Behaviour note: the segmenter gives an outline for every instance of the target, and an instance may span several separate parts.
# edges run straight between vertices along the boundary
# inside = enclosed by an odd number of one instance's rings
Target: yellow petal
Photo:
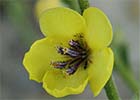
[[[55,69],[50,70],[47,74],[46,72],[44,79],[43,77],[43,86],[46,91],[51,95],[55,96],[56,97],[61,97],[72,94],[78,94],[82,92],[83,92],[83,91],[87,84],[88,80],[88,76],[87,71],[82,68],[79,68],[74,75],[70,75],[70,76],[65,74],[63,71]]]
[[[24,58],[23,63],[30,76],[30,79],[35,80],[38,82],[42,82],[42,79],[47,70],[51,67],[50,66],[51,61],[54,61],[52,60],[56,61],[61,59],[62,57],[61,55],[57,53],[56,46],[58,46],[60,42],[59,43],[55,40],[54,42],[52,39],[48,38],[43,38],[45,39],[38,40],[31,46],[30,50],[26,53]]]
[[[111,49],[110,48],[106,48],[98,52],[93,54],[91,57],[91,62],[88,67],[89,80],[90,86],[95,96],[97,96],[100,92],[101,90],[104,86],[110,77],[111,76],[113,67],[114,59],[113,53]]]
[[[83,15],[86,21],[88,34],[86,36],[87,41],[90,47],[91,47],[95,49],[99,49],[107,46],[111,43],[112,39],[112,27],[110,22],[106,15],[100,10],[99,9],[94,7],[89,7],[91,8],[87,8],[84,12]]]
[[[85,29],[85,21],[83,17],[75,11],[72,10],[68,8],[58,7],[56,8],[50,9],[45,11],[40,17],[40,20],[39,20],[41,31],[45,34],[43,35],[52,36],[54,38],[59,38],[63,39],[61,38],[71,37],[77,33],[84,33]]]

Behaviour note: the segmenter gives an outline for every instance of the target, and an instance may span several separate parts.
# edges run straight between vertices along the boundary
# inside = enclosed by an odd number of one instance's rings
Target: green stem
[[[62,0],[60,1],[64,3],[72,9],[78,12],[79,13],[81,13],[81,10],[79,6],[78,0]]]
[[[73,10],[75,10],[80,13],[81,13],[81,9],[80,8],[77,0],[70,0],[71,2],[71,7],[75,9]]]
[[[89,3],[88,0],[78,0],[80,7],[81,11],[81,15],[85,9],[89,7]]]
[[[104,88],[105,88],[106,94],[109,100],[120,100],[117,90],[113,81],[113,80],[111,76],[110,78],[106,84]]]
[[[109,100],[119,100],[120,98],[118,94],[117,90],[114,83],[112,79],[112,76],[108,81],[104,88],[105,88],[106,93]],[[83,12],[83,11],[89,7],[89,3],[88,0],[78,0],[81,11],[81,15]]]

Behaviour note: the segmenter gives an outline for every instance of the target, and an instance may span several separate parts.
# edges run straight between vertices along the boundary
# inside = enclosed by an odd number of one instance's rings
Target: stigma
[[[68,43],[69,47],[67,47],[57,46],[57,52],[63,56],[65,56],[70,60],[64,61],[59,61],[51,62],[51,65],[55,68],[60,69],[64,69],[66,73],[66,74],[71,75],[75,73],[79,67],[83,67],[83,69],[86,69],[88,64],[89,50],[87,47],[86,43],[82,40],[70,40]]]

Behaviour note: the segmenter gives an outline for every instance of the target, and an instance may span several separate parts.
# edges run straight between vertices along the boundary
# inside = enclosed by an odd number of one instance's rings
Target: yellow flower
[[[106,15],[102,11],[97,8],[93,7],[88,8],[84,11],[83,16],[74,11],[70,9],[61,7],[50,9],[44,12],[41,16],[39,21],[41,30],[46,37],[44,39],[38,40],[32,45],[29,51],[25,55],[23,63],[30,76],[30,79],[38,82],[42,82],[45,90],[50,94],[56,97],[61,97],[72,94],[77,94],[82,93],[88,82],[89,82],[91,88],[95,96],[97,96],[106,83],[110,77],[112,73],[114,58],[112,50],[108,47],[112,40],[112,27]]]

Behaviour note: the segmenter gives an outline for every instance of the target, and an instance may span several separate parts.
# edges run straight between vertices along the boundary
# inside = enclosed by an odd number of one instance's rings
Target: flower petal
[[[53,38],[57,38],[61,37],[62,40],[62,37],[70,37],[76,34],[77,33],[84,33],[85,31],[85,21],[83,17],[75,11],[72,10],[68,8],[58,7],[57,8],[53,8],[45,11],[40,17],[40,20],[39,20],[41,31],[45,34],[43,35],[53,36]]]
[[[110,48],[106,48],[102,50],[96,53],[95,52],[93,56],[92,54],[91,60],[91,64],[90,62],[88,70],[89,78],[89,82],[92,90],[95,96],[97,96],[100,92],[101,90],[104,86],[110,77],[111,76],[113,67],[114,59],[113,53],[111,49]]]
[[[84,17],[86,21],[88,34],[86,36],[87,41],[89,44],[89,46],[95,49],[95,48],[98,49],[108,46],[111,43],[112,39],[112,27],[110,22],[106,15],[100,10],[99,9],[94,7],[89,7],[91,8],[88,8],[84,11],[83,16]]]
[[[88,80],[88,76],[87,71],[82,68],[79,68],[74,75],[70,75],[70,76],[63,72],[63,71],[55,69],[50,70],[47,74],[46,72],[44,79],[43,77],[43,86],[47,92],[51,95],[55,96],[56,97],[61,97],[72,94],[78,94],[82,92],[83,92],[83,91],[87,84]]]
[[[58,44],[60,43],[55,43],[58,41],[53,41],[53,40],[49,38],[44,38],[46,39],[37,40],[31,47],[29,51],[30,52],[27,52],[24,58],[23,63],[26,69],[29,73],[30,77],[30,79],[35,80],[38,82],[42,82],[42,79],[47,70],[50,68],[50,64],[52,60],[56,60],[56,61],[61,59],[62,57],[61,55],[57,53],[56,46],[57,46],[56,44],[60,45]]]

